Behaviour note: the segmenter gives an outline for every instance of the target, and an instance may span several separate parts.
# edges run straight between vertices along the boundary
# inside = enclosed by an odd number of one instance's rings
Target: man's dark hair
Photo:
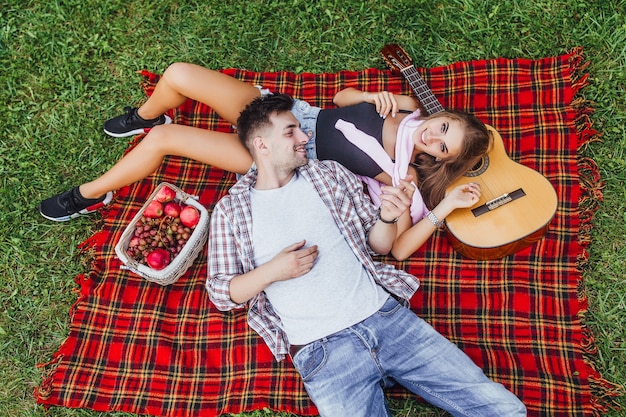
[[[294,102],[293,98],[287,95],[278,93],[274,93],[259,97],[255,99],[247,105],[241,113],[237,121],[237,126],[238,136],[243,145],[252,153],[252,146],[251,141],[260,129],[271,126],[271,122],[270,118],[273,114],[286,112],[291,110]]]

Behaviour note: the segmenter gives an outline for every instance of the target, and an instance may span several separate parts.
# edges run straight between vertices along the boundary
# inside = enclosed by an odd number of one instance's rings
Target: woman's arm
[[[398,235],[392,247],[391,253],[396,260],[404,260],[411,256],[417,249],[421,247],[438,227],[426,217]],[[481,194],[479,185],[475,183],[470,183],[457,186],[431,211],[442,222],[455,208],[469,207],[473,206],[479,199]]]
[[[382,186],[381,203],[378,219],[370,229],[368,233],[368,245],[378,254],[385,255],[389,253],[397,236],[402,231],[397,227],[402,217],[407,217],[410,206],[413,193],[416,192],[415,188],[411,183],[412,179],[410,176],[400,181],[399,187],[387,186]]]
[[[334,96],[333,101],[338,107],[344,107],[365,102],[376,105],[377,111],[383,118],[390,114],[394,117],[399,110],[405,110],[414,111],[419,108],[418,103],[414,98],[403,95],[397,95],[386,91],[378,92],[366,92],[350,87],[340,91]]]

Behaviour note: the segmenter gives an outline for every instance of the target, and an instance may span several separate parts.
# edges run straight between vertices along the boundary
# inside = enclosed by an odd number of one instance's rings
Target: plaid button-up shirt
[[[419,286],[419,279],[390,265],[374,261],[372,252],[367,243],[367,233],[377,220],[377,211],[364,192],[362,184],[355,175],[336,162],[312,160],[306,165],[298,169],[299,174],[312,184],[329,210],[340,231],[356,256],[378,284],[394,295],[408,301]],[[250,189],[256,184],[257,172],[253,168],[231,188],[228,195],[221,199],[215,207],[211,216],[210,232],[208,242],[208,277],[206,286],[211,300],[218,309],[226,311],[236,308],[243,308],[247,305],[234,303],[230,297],[230,282],[234,276],[240,275],[255,269],[250,196]],[[265,293],[261,292],[249,300],[248,323],[265,341],[278,361],[282,360],[288,352],[289,344],[278,317],[268,300]]]

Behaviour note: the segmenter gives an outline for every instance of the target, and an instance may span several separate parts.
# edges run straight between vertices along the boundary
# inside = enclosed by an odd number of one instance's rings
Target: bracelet
[[[380,214],[381,214],[381,207],[379,207],[378,210],[377,219],[386,224],[394,224],[398,222],[399,218],[399,217],[396,218],[390,221],[383,219]]]
[[[433,225],[439,228],[443,227],[444,223],[440,220],[438,218],[432,211],[430,211],[427,213],[427,217]]]

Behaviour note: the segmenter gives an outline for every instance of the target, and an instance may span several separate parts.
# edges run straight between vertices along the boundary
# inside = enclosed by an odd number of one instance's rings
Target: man
[[[390,416],[382,388],[397,383],[456,416],[526,416],[525,407],[513,394],[491,380],[459,349],[404,306],[419,286],[417,278],[392,266],[373,261],[372,253],[388,254],[396,234],[396,220],[409,206],[414,189],[408,177],[397,187],[385,187],[380,210],[374,208],[356,177],[336,162],[308,160],[304,146],[308,140],[290,111],[293,101],[289,96],[274,94],[255,99],[241,114],[237,124],[239,137],[251,153],[256,166],[235,184],[213,211],[209,238],[207,287],[211,300],[221,311],[249,306],[248,324],[262,336],[278,360],[289,354],[321,416]]]

